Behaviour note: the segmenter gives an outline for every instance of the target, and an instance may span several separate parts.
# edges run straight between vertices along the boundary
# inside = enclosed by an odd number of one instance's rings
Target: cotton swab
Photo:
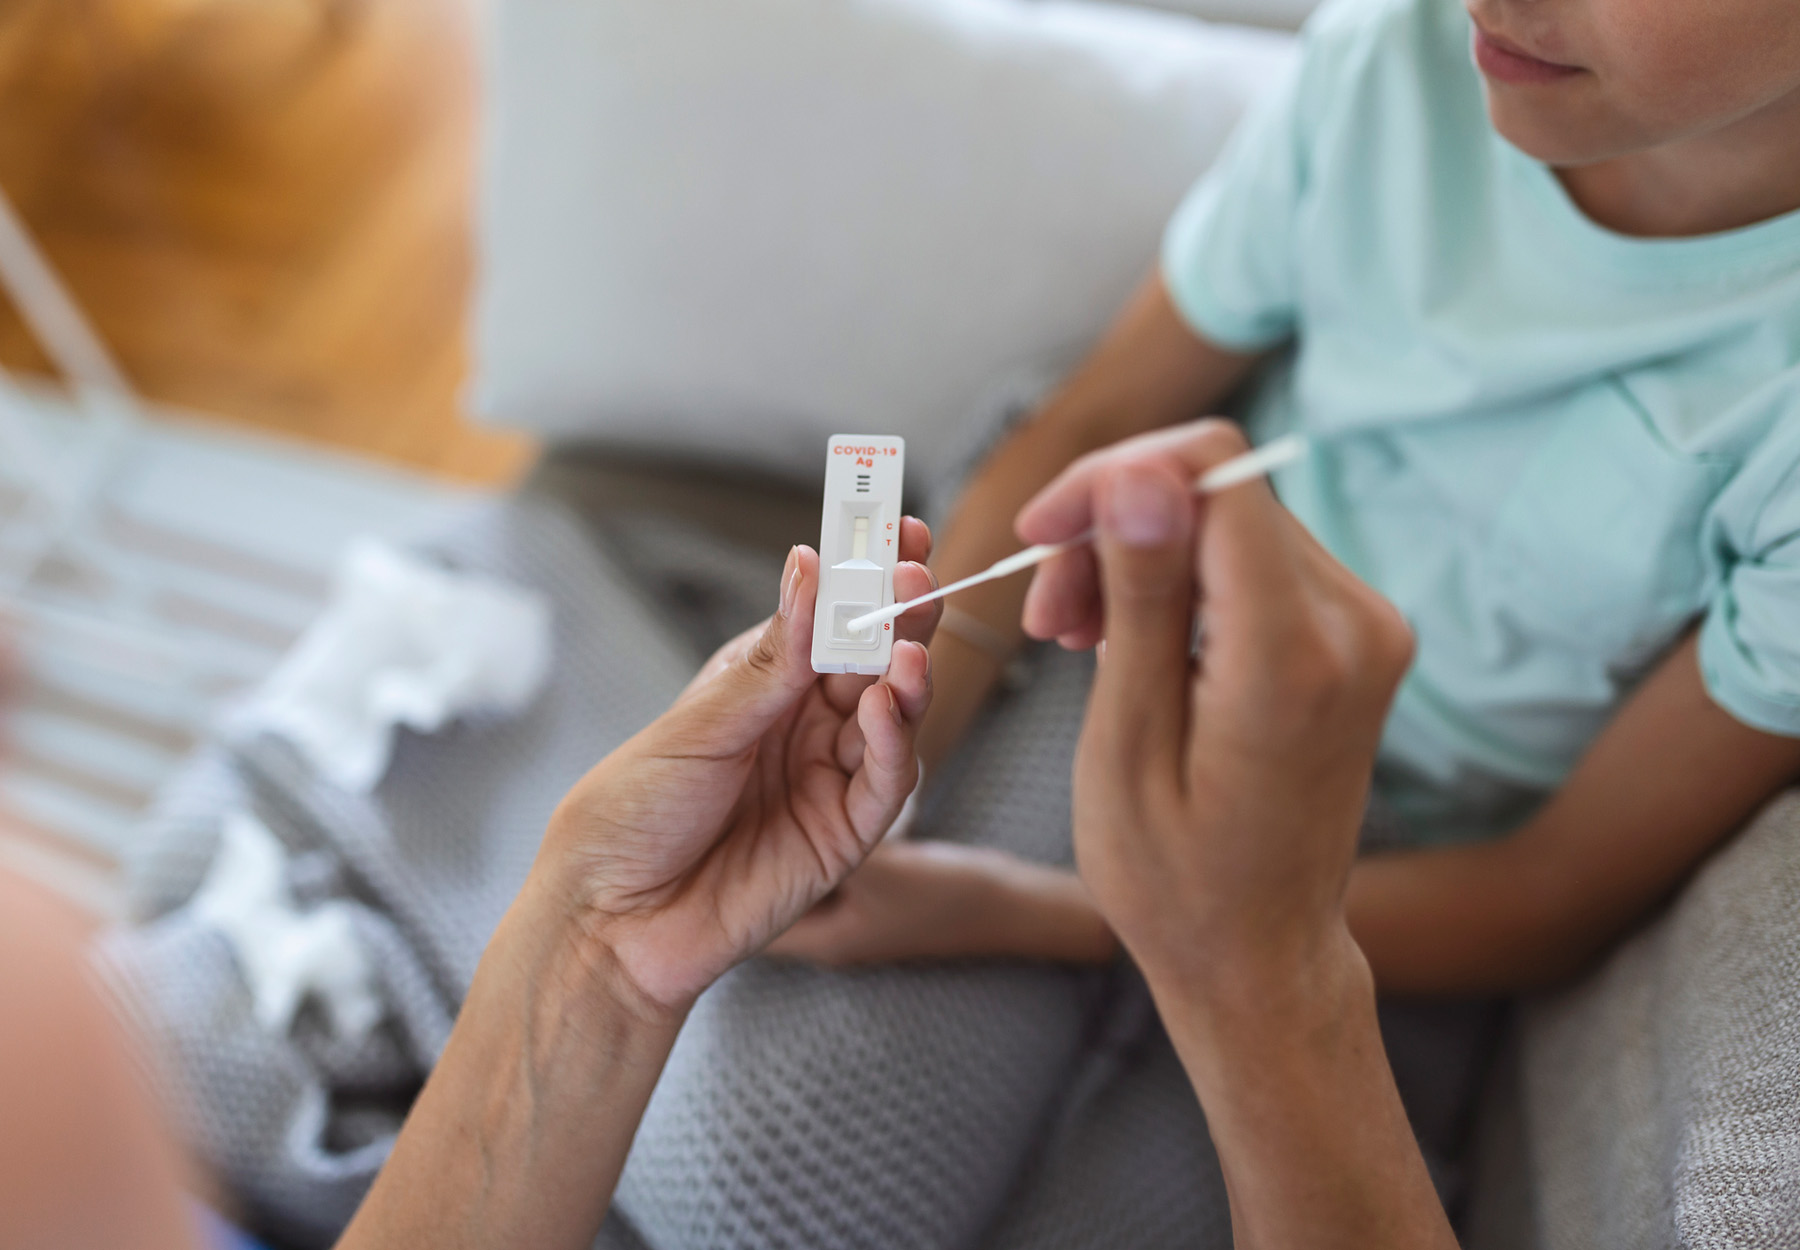
[[[1059,543],[1034,545],[997,562],[985,570],[911,600],[883,608],[846,621],[843,628],[853,634],[899,616],[912,609],[977,585],[1003,578],[1091,542],[1096,532],[1091,529]],[[1311,447],[1307,437],[1291,433],[1213,467],[1195,481],[1193,490],[1196,495],[1209,495],[1264,476],[1304,456]]]

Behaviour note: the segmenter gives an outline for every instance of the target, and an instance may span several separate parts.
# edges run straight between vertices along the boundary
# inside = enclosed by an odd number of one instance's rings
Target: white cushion
[[[998,387],[1026,372],[1064,366],[1090,343],[1153,261],[1162,225],[1185,189],[1213,157],[1248,99],[1287,67],[1288,38],[1109,4],[984,0],[504,0],[491,8],[475,408],[490,419],[557,437],[593,438],[733,459],[812,478],[829,432],[850,430],[906,436],[913,468],[931,477],[971,446],[971,421]]]

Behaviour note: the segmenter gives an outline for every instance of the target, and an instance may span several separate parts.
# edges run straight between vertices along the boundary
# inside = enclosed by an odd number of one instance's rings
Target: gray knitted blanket
[[[556,681],[522,718],[400,740],[391,770],[372,796],[351,796],[318,780],[282,742],[264,739],[212,743],[163,797],[129,870],[140,924],[109,939],[103,962],[163,1062],[170,1107],[187,1139],[272,1240],[297,1247],[326,1246],[349,1220],[446,1038],[483,946],[526,873],[549,811],[585,768],[662,710],[708,648],[767,612],[785,542],[816,526],[816,503],[698,520],[640,507],[617,481],[599,504],[552,471],[534,488],[430,549],[440,560],[539,589],[555,606]],[[1223,1186],[1198,1106],[1136,974],[984,961],[842,972],[757,960],[705,994],[683,1033],[635,1143],[602,1246],[701,1247],[1221,1247],[1230,1242]],[[228,943],[186,909],[212,858],[223,813],[253,811],[289,850],[289,883],[300,904],[344,899],[379,973],[387,1020],[365,1043],[334,1039],[318,1013],[304,1010],[289,1036],[259,1026]],[[1069,862],[1068,774],[1090,674],[1088,658],[1037,650],[924,802],[923,835],[1000,847],[1049,863]],[[1492,1013],[1476,1009],[1387,1006],[1383,1021],[1416,1125],[1447,1188]]]
[[[428,738],[401,733],[388,776],[371,796],[354,796],[318,780],[284,742],[266,738],[212,743],[162,796],[126,870],[138,926],[110,936],[101,952],[103,967],[163,1063],[170,1113],[197,1154],[224,1180],[252,1223],[280,1244],[323,1247],[339,1235],[383,1160],[412,1098],[441,1050],[486,941],[521,884],[557,798],[594,762],[663,710],[693,670],[693,657],[669,622],[624,588],[628,580],[568,513],[543,500],[526,498],[501,506],[435,547],[446,563],[542,590],[554,602],[556,678],[526,715],[502,723],[458,725]],[[259,1026],[229,943],[185,908],[212,860],[225,812],[251,811],[286,847],[290,888],[301,907],[336,898],[351,905],[357,935],[375,965],[388,1018],[366,1042],[334,1038],[320,1013],[304,1009],[289,1036],[275,1036]]]

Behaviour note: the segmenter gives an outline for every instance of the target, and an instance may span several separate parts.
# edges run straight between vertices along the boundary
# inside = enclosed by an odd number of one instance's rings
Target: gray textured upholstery
[[[1526,1246],[1571,1250],[1599,1247],[1800,1247],[1800,793],[1789,793],[1768,807],[1750,827],[1709,861],[1663,914],[1573,986],[1524,1005],[1511,1061],[1502,1066],[1483,1127],[1482,1158],[1469,1242],[1481,1250]]]

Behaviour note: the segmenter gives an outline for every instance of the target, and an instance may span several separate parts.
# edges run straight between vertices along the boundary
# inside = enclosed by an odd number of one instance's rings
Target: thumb
[[[1186,480],[1165,460],[1127,462],[1108,470],[1096,484],[1097,553],[1099,558],[1106,641],[1105,662],[1097,671],[1090,709],[1090,738],[1115,767],[1137,772],[1147,761],[1178,762],[1182,757],[1189,697],[1190,661],[1195,596],[1193,555],[1194,505]]]
[[[794,547],[784,568],[778,610],[753,637],[729,646],[708,668],[717,670],[704,674],[663,718],[668,728],[681,732],[685,749],[728,755],[748,750],[819,680],[810,663],[814,612],[819,580],[819,559],[812,549],[803,545]]]

